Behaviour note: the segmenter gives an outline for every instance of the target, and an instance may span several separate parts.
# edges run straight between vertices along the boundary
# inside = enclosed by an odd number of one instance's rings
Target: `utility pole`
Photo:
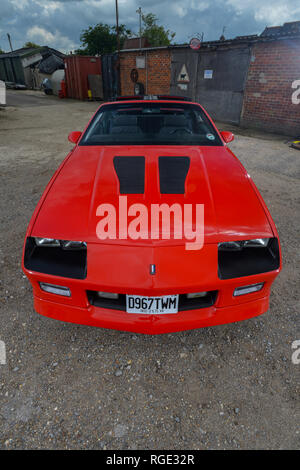
[[[140,50],[142,47],[142,36],[141,38],[142,34],[142,10],[140,6],[136,11],[139,15],[139,38]]]
[[[8,40],[10,45],[11,51],[12,53],[13,51],[13,46],[12,48],[11,38],[9,33],[7,33]]]
[[[118,4],[118,0],[115,0],[116,10],[116,27],[117,41],[118,57],[119,59],[120,49],[120,45],[119,28],[119,21]]]
[[[116,82],[114,92],[115,96],[119,95],[120,93],[120,44],[119,25],[119,19],[118,4],[118,0],[115,0],[116,18],[116,25],[117,45],[117,60],[115,64],[116,76]]]

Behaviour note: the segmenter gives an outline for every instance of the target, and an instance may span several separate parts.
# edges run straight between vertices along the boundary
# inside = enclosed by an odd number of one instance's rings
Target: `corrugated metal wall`
[[[201,49],[197,51],[186,49],[176,49],[172,51],[171,74],[171,94],[175,94],[184,96],[188,96],[202,105],[214,119],[239,124],[243,103],[243,97],[250,59],[250,46],[241,45],[239,46],[221,48]],[[187,76],[181,77],[180,75],[182,71],[187,72]]]
[[[14,82],[20,84],[25,84],[25,79],[22,65],[19,57],[2,57],[0,60],[0,80],[8,82]]]
[[[120,83],[118,61],[118,56],[115,52],[115,54],[106,54],[102,56],[102,71],[103,85],[104,99],[109,100],[115,97],[120,94]]]
[[[101,66],[101,61],[100,57],[84,56],[77,56],[69,56],[65,58],[65,76],[67,92],[67,97],[82,100],[88,99],[88,91],[89,87],[88,76],[91,75],[102,75]]]

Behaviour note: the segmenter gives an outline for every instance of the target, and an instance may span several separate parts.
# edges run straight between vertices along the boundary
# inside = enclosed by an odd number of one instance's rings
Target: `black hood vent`
[[[145,157],[139,156],[116,156],[113,161],[115,170],[119,179],[120,185],[120,194],[144,194],[145,168]]]
[[[159,157],[159,164],[160,186],[160,190],[161,194],[185,194],[185,184],[186,178],[190,165],[190,157]]]

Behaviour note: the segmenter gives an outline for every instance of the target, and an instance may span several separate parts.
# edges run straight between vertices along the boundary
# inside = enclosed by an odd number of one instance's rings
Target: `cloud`
[[[204,33],[204,40],[218,39],[222,32],[224,26],[226,26],[225,37],[232,37],[245,34],[261,33],[266,25],[276,25],[288,21],[300,20],[300,0],[273,0],[271,4],[268,0],[142,0],[119,0],[119,21],[126,24],[134,32],[138,31],[139,25],[136,10],[140,5],[145,13],[151,12],[157,15],[161,24],[172,31],[176,32],[176,43],[185,42],[198,33]],[[80,33],[86,28],[99,22],[115,24],[115,0],[1,0],[0,31],[0,47],[5,50],[9,49],[6,33],[10,33],[14,49],[21,47],[26,41],[31,40],[67,52],[80,46]]]
[[[272,26],[281,25],[283,22],[299,20],[300,18],[300,3],[296,0],[288,0],[284,2],[281,0],[272,0],[272,2],[264,0],[243,0],[242,2],[239,0],[227,0],[227,4],[235,9],[235,12],[248,13],[254,17],[257,22],[263,22],[267,25]]]
[[[47,31],[44,27],[34,26],[27,30],[26,35],[26,39],[29,41],[35,42],[42,45],[50,45],[55,48],[59,48],[63,50],[72,50],[76,46],[75,42],[70,39],[66,36],[62,35],[57,29],[54,33]]]

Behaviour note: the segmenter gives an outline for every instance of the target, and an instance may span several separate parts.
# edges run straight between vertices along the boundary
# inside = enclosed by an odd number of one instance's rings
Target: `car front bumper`
[[[125,311],[95,306],[89,303],[88,296],[88,289],[96,287],[88,285],[87,281],[64,279],[33,272],[26,272],[33,287],[35,310],[42,315],[63,321],[105,328],[150,334],[159,334],[199,328],[244,320],[262,314],[268,310],[271,285],[278,273],[278,271],[227,281],[218,280],[213,288],[218,291],[215,303],[211,307],[180,311],[176,314],[147,315],[143,314],[130,314]],[[44,282],[69,287],[71,291],[71,297],[64,297],[43,291],[40,286],[40,282]],[[185,292],[172,289],[155,290],[149,289],[144,290],[136,288],[126,293],[151,296],[156,296]],[[264,282],[263,290],[237,297],[233,296],[234,289],[239,286],[244,286]],[[197,290],[193,288],[193,292],[208,290],[202,283]],[[111,289],[107,292],[120,292],[117,288]],[[99,286],[98,290],[104,290]]]
[[[180,331],[239,321],[264,313],[268,309],[271,286],[281,268],[265,273],[231,279],[219,279],[217,269],[217,245],[207,245],[201,250],[192,253],[187,251],[182,247],[140,248],[113,246],[90,245],[88,248],[87,275],[86,279],[73,279],[40,273],[23,268],[33,287],[35,309],[40,314],[63,321],[100,327],[141,333],[156,334]],[[180,311],[176,314],[149,315],[145,314],[130,314],[123,310],[96,306],[89,302],[88,291],[97,291],[146,296],[161,296],[173,294],[183,294],[208,291],[217,291],[216,299],[213,305],[195,309]],[[70,298],[42,291],[40,282],[67,287],[71,292]],[[238,287],[257,283],[265,283],[260,291],[235,297],[232,293]],[[158,268],[155,275],[149,274],[149,266],[153,261]]]
[[[37,312],[45,316],[59,320],[73,323],[131,332],[149,334],[156,334],[169,333],[206,327],[216,325],[240,321],[262,314],[268,310],[269,302],[269,296],[247,302],[242,304],[225,307],[213,307],[196,310],[178,312],[178,314],[154,315],[143,315],[129,314],[123,311],[111,310],[95,307],[91,305],[87,307],[80,307],[53,302],[34,296],[34,305]]]

